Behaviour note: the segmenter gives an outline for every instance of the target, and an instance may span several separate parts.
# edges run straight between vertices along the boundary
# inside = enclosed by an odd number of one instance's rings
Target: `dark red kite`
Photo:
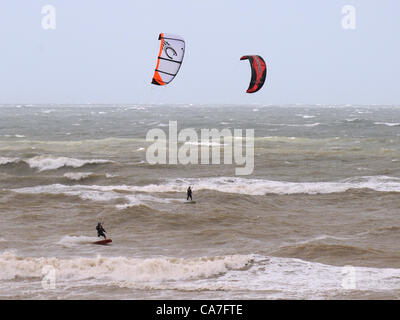
[[[265,81],[267,70],[265,62],[261,56],[255,55],[246,55],[248,56],[244,56],[239,60],[244,60],[248,59],[251,67],[252,72],[251,79],[249,86],[249,87],[246,92],[248,93],[252,93],[256,92],[261,89]]]

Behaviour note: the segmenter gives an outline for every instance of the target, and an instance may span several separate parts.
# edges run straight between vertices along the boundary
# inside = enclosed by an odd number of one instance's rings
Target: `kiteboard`
[[[188,204],[194,204],[197,202],[195,201],[186,201],[183,203]]]
[[[104,245],[106,245],[112,242],[112,240],[110,239],[103,239],[105,240],[101,240],[94,242],[93,243],[93,244]]]

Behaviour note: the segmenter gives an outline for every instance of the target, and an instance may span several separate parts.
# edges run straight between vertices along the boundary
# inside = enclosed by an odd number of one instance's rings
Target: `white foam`
[[[42,155],[31,158],[23,160],[32,168],[38,169],[40,171],[53,170],[58,169],[62,167],[70,167],[77,168],[82,167],[88,164],[98,164],[109,163],[113,161],[108,160],[96,159],[84,160],[72,158],[64,157],[46,156]]]
[[[67,247],[70,247],[83,244],[90,244],[98,240],[98,239],[94,237],[80,236],[70,236],[69,235],[62,237],[60,240],[57,244]]]
[[[57,287],[70,287],[71,281],[75,285],[89,281],[93,284],[111,285],[126,288],[192,291],[224,291],[230,294],[236,292],[247,292],[246,297],[254,296],[275,299],[323,299],[331,297],[344,296],[348,293],[355,292],[361,293],[366,292],[391,292],[400,290],[400,268],[375,268],[352,266],[335,266],[291,258],[269,257],[258,255],[236,255],[182,258],[166,257],[144,258],[114,257],[82,257],[67,259],[52,257],[21,257],[12,252],[3,252],[0,256],[1,280],[11,280],[17,278],[43,278],[42,271],[44,267],[51,267],[55,269]],[[63,242],[74,241],[67,239]]]
[[[49,109],[47,110],[43,110],[41,111],[42,113],[49,114],[56,111],[55,109]]]
[[[400,178],[381,176],[364,176],[351,178],[335,182],[296,182],[276,181],[260,179],[251,179],[231,177],[200,178],[167,180],[167,182],[162,184],[153,184],[142,186],[136,186],[118,185],[110,186],[88,185],[78,185],[70,186],[59,184],[12,189],[13,192],[35,194],[44,193],[74,195],[86,199],[104,201],[127,197],[128,201],[132,201],[128,198],[133,196],[137,197],[135,201],[158,201],[160,202],[174,200],[151,197],[139,194],[126,195],[119,192],[144,193],[163,193],[168,192],[185,193],[188,185],[192,186],[194,193],[197,190],[210,190],[227,193],[254,195],[279,194],[324,194],[345,192],[351,189],[369,189],[382,192],[400,192]]]
[[[125,196],[125,199],[129,201],[126,204],[116,205],[116,208],[121,210],[141,205],[144,205],[152,202],[163,203],[165,204],[174,202],[177,199],[169,198],[159,198],[148,195],[138,194],[139,195],[129,196],[130,195]]]
[[[2,271],[0,274],[0,280],[9,279],[13,279],[18,276],[22,278],[31,277],[42,277],[42,268],[49,265],[55,269],[58,281],[69,280],[80,280],[93,278],[96,280],[117,282],[122,286],[129,284],[146,281],[164,281],[194,279],[205,277],[215,276],[233,269],[238,269],[242,268],[251,261],[251,256],[241,255],[223,256],[219,257],[181,258],[171,258],[165,257],[144,259],[121,257],[107,257],[85,258],[61,259],[53,257],[48,258],[44,257],[37,258],[31,257],[20,257],[10,252],[3,252],[0,256],[0,266]]]
[[[203,178],[195,179],[180,179],[169,181],[168,183],[159,185],[150,185],[139,187],[124,187],[130,190],[145,192],[185,192],[188,185],[193,186],[194,190],[213,190],[221,192],[253,195],[280,194],[323,194],[345,192],[351,189],[363,189],[365,188],[377,191],[386,192],[400,192],[400,178],[381,176],[368,176],[364,177],[359,177],[351,178],[335,182],[293,182],[277,181],[258,179],[250,179],[234,177]]]
[[[303,126],[307,127],[313,127],[318,126],[321,124],[317,122],[318,123],[306,124]]]
[[[65,173],[64,176],[65,177],[71,180],[78,181],[85,179],[93,175],[93,172],[68,172],[70,173]]]
[[[313,115],[308,115],[300,114],[296,114],[296,116],[303,117],[301,118],[308,119],[314,118],[317,116]]]
[[[18,158],[1,157],[0,157],[0,165],[5,165],[13,163],[16,163],[20,161],[20,159]]]
[[[71,196],[77,196],[84,200],[103,201],[110,201],[116,199],[122,198],[125,196],[113,191],[113,187],[92,186],[80,185],[75,185],[71,186],[59,184],[53,184],[51,185],[47,185],[30,187],[15,189],[11,190],[18,193],[37,194],[45,193],[52,194],[63,194]]]
[[[392,127],[393,126],[400,126],[400,123],[396,123],[384,122],[375,122],[374,124],[380,125],[384,125]]]
[[[224,274],[213,281],[205,280],[200,280],[190,283],[180,283],[175,286],[190,290],[214,290],[237,291],[251,291],[255,293],[259,292],[269,298],[282,299],[322,299],[345,294],[354,290],[361,291],[391,291],[400,289],[400,269],[386,268],[373,268],[350,266],[341,267],[300,260],[301,259],[256,256],[255,262],[249,270],[244,271],[233,270]]]
[[[363,121],[361,119],[357,118],[350,118],[348,119],[344,119],[348,122],[356,122]]]
[[[215,147],[225,146],[228,144],[223,144],[216,142],[205,141],[197,142],[190,142],[188,141],[183,144],[188,145],[202,146]]]
[[[172,198],[159,198],[145,194],[127,194],[126,191],[134,191],[131,187],[123,186],[108,186],[86,185],[74,185],[72,186],[60,184],[54,184],[50,185],[38,186],[15,189],[11,190],[18,193],[35,194],[40,194],[44,193],[53,194],[63,194],[69,196],[77,196],[83,200],[106,202],[119,199],[123,199],[127,203],[115,205],[117,209],[125,209],[131,207],[153,203],[155,202],[160,203],[170,203],[176,200]],[[119,191],[125,191],[122,193]]]
[[[284,124],[274,123],[276,124],[272,123],[271,123],[267,125],[275,126],[279,126],[296,127],[315,127],[321,125],[321,123],[317,122],[316,123],[306,124]]]
[[[17,134],[12,135],[8,134],[4,134],[6,135],[0,135],[1,136],[8,138],[12,137],[21,138],[27,137],[25,135]]]
[[[251,179],[231,177],[180,179],[170,180],[163,184],[153,184],[142,186],[132,186],[122,185],[112,186],[82,185],[68,186],[59,184],[13,189],[13,191],[21,193],[49,193],[58,194],[77,195],[84,199],[89,199],[94,200],[99,199],[105,201],[125,196],[117,191],[154,193],[175,192],[182,193],[186,192],[187,186],[191,185],[194,191],[199,190],[212,190],[220,192],[253,195],[280,194],[323,194],[345,192],[351,189],[369,189],[384,192],[400,192],[400,178],[381,176],[366,176],[364,177],[356,177],[334,182],[295,182],[277,181],[258,179]],[[138,200],[147,200],[143,198]]]

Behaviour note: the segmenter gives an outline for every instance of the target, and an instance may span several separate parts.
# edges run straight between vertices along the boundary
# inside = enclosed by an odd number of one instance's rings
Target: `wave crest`
[[[136,205],[143,204],[143,201],[154,201],[164,203],[168,203],[177,199],[166,199],[143,194],[141,193],[185,193],[188,185],[192,186],[194,192],[201,190],[209,190],[227,193],[250,195],[259,195],[276,194],[280,195],[301,194],[307,194],[311,195],[320,194],[341,193],[346,192],[352,189],[368,189],[380,192],[400,192],[400,178],[383,176],[366,176],[362,177],[354,177],[335,182],[296,182],[276,181],[260,179],[250,179],[231,177],[180,179],[171,180],[161,184],[153,184],[141,186],[115,185],[108,186],[90,185],[77,185],[71,186],[59,184],[37,186],[15,189],[11,190],[19,193],[38,194],[43,193],[73,195],[78,196],[83,199],[106,201],[114,199],[123,198],[129,199],[132,205]]]
[[[84,160],[72,158],[64,157],[45,156],[41,155],[42,156],[37,156],[29,159],[23,160],[32,168],[37,169],[40,171],[53,170],[58,169],[62,167],[66,167],[79,168],[89,164],[101,164],[108,163],[112,162],[108,160],[96,159]]]
[[[214,276],[232,270],[240,269],[249,264],[252,260],[252,256],[242,255],[190,258],[170,258],[166,257],[141,259],[139,258],[115,257],[105,257],[99,256],[95,258],[83,258],[61,259],[53,257],[48,258],[44,257],[37,258],[33,257],[20,257],[10,252],[5,252],[0,255],[0,265],[2,269],[0,276],[0,280],[20,278],[42,277],[42,269],[48,266],[53,267],[59,280],[66,280],[70,279],[79,280],[92,278],[126,282],[182,280],[191,279],[196,279]]]
[[[64,176],[65,177],[69,179],[74,181],[78,181],[83,180],[92,176],[93,174],[93,172],[67,172],[69,173],[65,173]]]

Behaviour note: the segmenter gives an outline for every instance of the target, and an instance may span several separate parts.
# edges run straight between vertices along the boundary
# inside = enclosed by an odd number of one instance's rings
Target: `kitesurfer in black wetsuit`
[[[107,233],[106,232],[101,223],[99,222],[97,226],[96,225],[96,229],[98,233],[98,237],[103,236],[104,238],[105,239],[106,239],[106,235],[103,233]]]
[[[187,199],[188,201],[190,197],[191,201],[193,201],[192,196],[192,190],[190,185],[187,190]]]

